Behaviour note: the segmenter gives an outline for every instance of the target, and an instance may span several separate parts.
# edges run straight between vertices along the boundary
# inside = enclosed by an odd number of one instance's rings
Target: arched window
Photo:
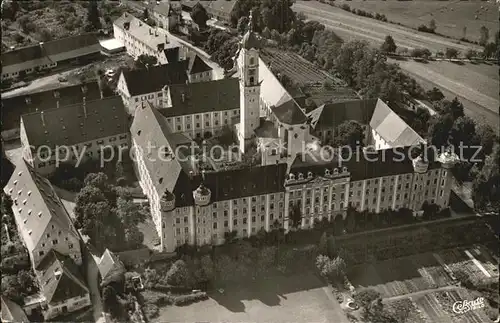
[[[254,78],[252,75],[250,78],[250,85],[253,85],[254,83]]]
[[[255,61],[254,57],[251,57],[249,61],[250,66],[251,65],[254,65]]]

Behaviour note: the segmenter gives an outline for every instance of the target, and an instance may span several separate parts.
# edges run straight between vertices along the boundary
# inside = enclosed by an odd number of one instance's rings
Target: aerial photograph
[[[1,255],[1,322],[199,323],[499,323],[500,205],[500,0],[172,0],[150,1],[114,0],[1,0],[1,167]]]

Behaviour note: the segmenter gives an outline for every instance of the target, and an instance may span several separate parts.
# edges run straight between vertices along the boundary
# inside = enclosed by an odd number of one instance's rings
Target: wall
[[[192,138],[204,136],[207,131],[213,136],[218,130],[222,129],[225,125],[230,126],[239,121],[239,116],[240,110],[236,108],[234,110],[218,111],[174,117],[167,118],[167,121],[174,133],[182,132],[188,135]]]
[[[189,75],[188,75],[190,83],[205,82],[211,81],[213,78],[212,71],[207,71],[205,72],[197,73]]]
[[[76,147],[79,157],[84,146],[85,148],[85,154],[82,159],[83,160],[88,158],[99,159],[100,156],[101,146],[109,145],[115,147],[120,147],[122,150],[130,146],[130,137],[128,133],[123,133],[121,134],[102,138],[87,142],[80,143],[71,147]],[[33,160],[29,159],[25,159],[31,164],[32,164],[37,172],[44,175],[48,175],[52,173],[56,170],[56,162],[55,147],[50,159],[49,156],[33,156]],[[77,157],[74,153],[73,148],[71,148],[67,161],[71,163],[75,163],[78,161]],[[23,144],[23,149],[27,151],[29,146],[27,142]],[[106,148],[102,150],[106,153],[111,150]],[[63,159],[63,153],[59,158]],[[41,159],[47,159],[47,161],[42,161]]]
[[[48,304],[48,309],[44,313],[44,317],[46,320],[57,317],[57,316],[66,314],[63,311],[63,307],[67,307],[67,313],[73,312],[91,305],[90,297],[88,293],[81,297],[77,297],[68,299],[64,302],[56,305]]]

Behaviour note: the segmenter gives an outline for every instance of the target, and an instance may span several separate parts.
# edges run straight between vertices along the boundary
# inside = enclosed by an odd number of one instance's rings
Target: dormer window
[[[304,179],[304,175],[301,173],[300,172],[298,177],[300,181],[301,180]]]
[[[334,174],[338,174],[338,168],[335,168],[334,170]]]
[[[291,180],[295,180],[295,175],[291,173],[290,175],[289,173],[289,179]]]
[[[347,172],[347,167],[343,167],[342,171],[345,172]]]
[[[308,175],[307,175],[309,179],[313,177],[313,173],[312,172],[308,172]]]
[[[329,169],[325,169],[325,175],[330,175],[331,173]]]

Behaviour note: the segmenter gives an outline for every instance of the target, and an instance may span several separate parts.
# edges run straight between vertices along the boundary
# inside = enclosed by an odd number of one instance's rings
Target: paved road
[[[305,14],[307,18],[321,22],[328,28],[339,32],[340,36],[345,35],[349,35],[356,39],[366,40],[377,43],[382,43],[387,35],[391,35],[394,39],[397,45],[401,47],[414,48],[428,48],[432,51],[444,50],[448,47],[456,48],[461,51],[464,51],[471,48],[481,50],[479,46],[471,44],[458,44],[454,41],[443,37],[426,33],[418,32],[409,28],[393,24],[382,22],[374,19],[362,17],[352,14],[341,9],[314,1],[297,1],[293,7],[294,11],[301,12]]]
[[[81,251],[85,253],[84,262],[84,266],[86,266],[86,277],[93,309],[93,315],[95,323],[104,323],[105,321],[103,310],[102,302],[99,289],[98,283],[99,271],[97,265],[95,256],[91,253],[87,247],[84,247],[84,250]]]

